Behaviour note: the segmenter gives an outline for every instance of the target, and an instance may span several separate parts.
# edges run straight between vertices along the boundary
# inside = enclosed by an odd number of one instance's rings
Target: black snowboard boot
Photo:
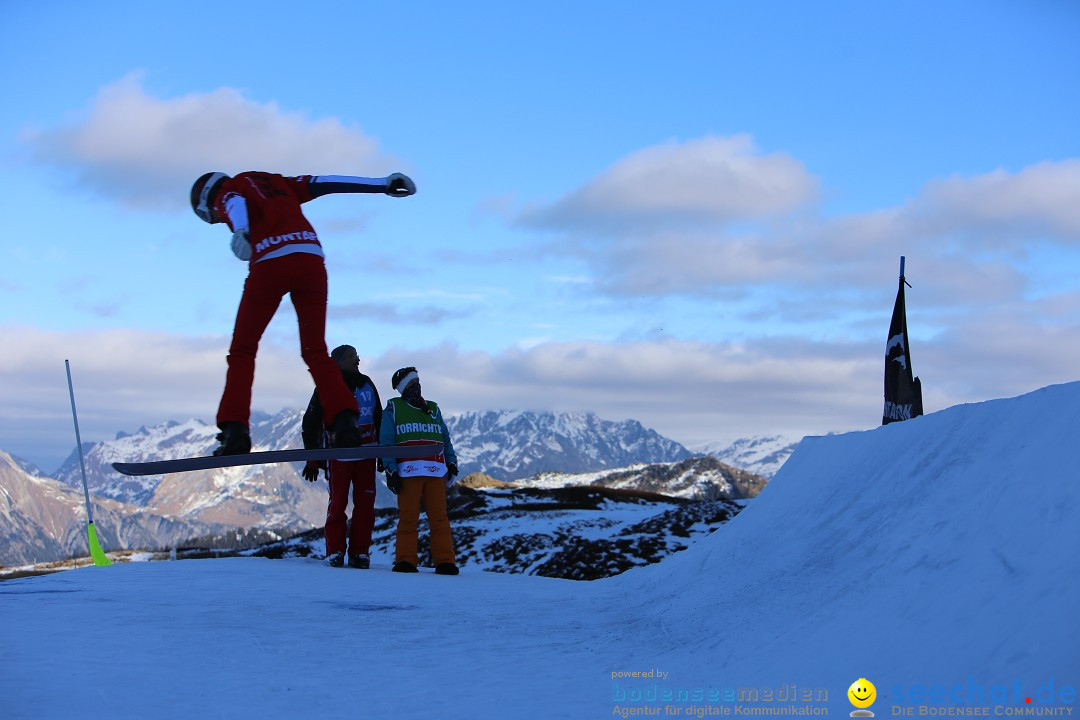
[[[343,410],[335,417],[331,431],[331,444],[333,448],[352,447],[359,447],[363,441],[357,426],[358,414],[351,410]]]
[[[370,557],[366,554],[355,555],[350,553],[348,563],[350,568],[363,569],[370,569]]]
[[[441,575],[459,575],[459,569],[457,565],[453,563],[439,563],[435,569],[435,573]]]
[[[331,554],[327,558],[327,563],[332,567],[344,567],[344,553],[340,552]]]
[[[215,437],[222,445],[213,452],[214,456],[246,454],[251,452],[251,438],[246,424],[238,421],[227,421],[219,424],[221,432]]]
[[[393,572],[406,573],[418,573],[418,570],[416,566],[406,561],[399,561],[394,564],[392,570]]]

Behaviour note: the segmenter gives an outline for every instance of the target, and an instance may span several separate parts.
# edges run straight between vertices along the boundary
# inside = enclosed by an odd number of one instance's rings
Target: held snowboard
[[[310,460],[357,460],[379,458],[392,458],[415,457],[417,453],[417,446],[367,446],[350,448],[294,449],[258,452],[243,454],[200,457],[141,462],[112,462],[112,467],[120,473],[131,476],[164,474],[226,467],[285,462],[302,462]],[[433,450],[442,451],[442,444],[423,445],[425,455]]]

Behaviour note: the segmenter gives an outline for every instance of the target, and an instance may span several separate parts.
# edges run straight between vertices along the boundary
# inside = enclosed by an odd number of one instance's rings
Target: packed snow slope
[[[351,716],[377,718],[590,718],[768,713],[848,716],[848,687],[863,677],[876,686],[875,716],[943,714],[947,707],[995,717],[1036,711],[1072,715],[1080,682],[1080,533],[1075,442],[1080,422],[1080,382],[1009,399],[962,406],[866,432],[805,439],[764,491],[735,519],[690,548],[657,564],[591,583],[469,571],[457,577],[393,574],[384,563],[369,571],[330,568],[315,560],[220,559],[116,565],[0,582],[0,717],[300,717]]]

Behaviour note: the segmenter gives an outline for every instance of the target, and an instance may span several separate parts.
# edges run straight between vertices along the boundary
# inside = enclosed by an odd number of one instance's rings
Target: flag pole
[[[906,314],[905,285],[910,287],[905,278],[906,257],[900,256],[900,274],[896,298],[893,308],[885,354],[884,385],[884,394],[885,400],[882,421],[882,425],[923,415],[921,383],[912,371]]]
[[[87,533],[90,552],[95,566],[108,566],[112,564],[101,547],[97,534],[93,519],[82,447],[81,439],[78,422],[69,361],[65,358],[65,365],[79,458],[81,474],[88,519]]]

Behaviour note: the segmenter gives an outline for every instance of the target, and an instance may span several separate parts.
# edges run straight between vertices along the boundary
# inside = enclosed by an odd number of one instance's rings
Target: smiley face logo
[[[874,685],[864,678],[860,678],[848,688],[848,697],[853,706],[857,708],[864,709],[873,704],[876,699],[876,689]]]

